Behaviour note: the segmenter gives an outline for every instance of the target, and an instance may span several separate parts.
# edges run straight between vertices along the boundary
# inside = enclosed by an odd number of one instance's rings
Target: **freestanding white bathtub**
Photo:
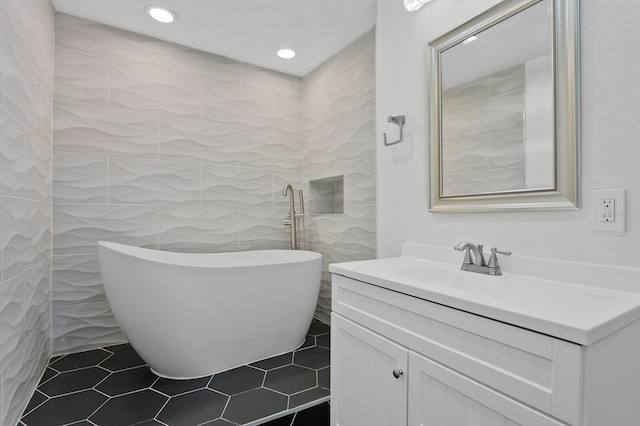
[[[166,252],[101,241],[99,245],[99,261],[106,295],[114,315],[123,332],[133,347],[158,376],[176,379],[185,379],[206,376],[259,360],[291,351],[303,343],[313,317],[320,286],[321,266],[321,255],[312,251],[268,250],[231,253],[195,254]]]

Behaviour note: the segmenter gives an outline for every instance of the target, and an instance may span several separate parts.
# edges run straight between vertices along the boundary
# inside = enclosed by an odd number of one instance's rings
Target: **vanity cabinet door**
[[[408,426],[457,426],[474,425],[499,426],[563,426],[559,422],[479,383],[421,355],[409,351],[409,367],[410,371],[408,387],[409,392],[408,409]]]
[[[336,314],[332,314],[331,332],[332,336],[331,369],[332,400],[331,405],[331,426],[403,426],[407,424],[407,372],[408,350]]]

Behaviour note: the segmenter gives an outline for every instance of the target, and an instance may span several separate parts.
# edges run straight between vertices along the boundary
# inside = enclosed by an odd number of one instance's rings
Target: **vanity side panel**
[[[580,425],[582,397],[582,389],[583,363],[584,347],[555,338],[553,346],[553,358],[558,366],[562,366],[562,368],[557,368],[553,375],[553,385],[554,393],[552,404],[551,414],[558,418],[562,419],[572,425]]]
[[[583,426],[600,426],[605,425],[628,426],[637,426],[640,421],[640,320],[634,322],[615,333],[585,348],[584,365],[584,377]]]

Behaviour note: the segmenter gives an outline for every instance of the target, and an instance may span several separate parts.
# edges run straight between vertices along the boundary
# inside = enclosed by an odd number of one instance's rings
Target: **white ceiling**
[[[57,11],[127,30],[173,42],[267,68],[299,76],[304,76],[373,26],[376,18],[376,0],[52,0]],[[145,10],[148,5],[158,5],[171,9],[179,16],[175,24],[160,24],[149,18]],[[277,57],[276,51],[284,47],[296,50],[296,58],[284,60]]]

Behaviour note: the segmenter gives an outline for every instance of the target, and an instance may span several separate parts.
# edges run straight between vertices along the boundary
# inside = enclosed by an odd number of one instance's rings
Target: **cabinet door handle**
[[[403,370],[401,369],[394,369],[392,373],[393,373],[393,376],[397,379],[404,374]]]

